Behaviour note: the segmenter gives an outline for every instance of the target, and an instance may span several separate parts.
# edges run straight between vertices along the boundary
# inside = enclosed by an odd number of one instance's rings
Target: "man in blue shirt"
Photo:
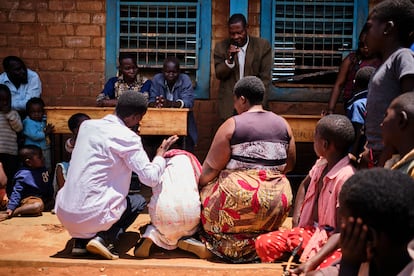
[[[12,108],[18,111],[21,115],[25,113],[26,103],[30,98],[36,97],[40,97],[42,91],[41,82],[39,77],[37,73],[27,68],[23,61],[19,57],[13,56],[7,56],[3,61],[3,66],[4,72],[0,74],[0,83],[8,86],[11,92],[12,100]]]

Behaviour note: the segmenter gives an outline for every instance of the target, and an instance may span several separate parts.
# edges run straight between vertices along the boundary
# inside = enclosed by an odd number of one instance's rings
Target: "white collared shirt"
[[[237,55],[239,64],[239,76],[241,80],[244,76],[244,70],[245,64],[246,52],[249,42],[249,36],[247,36],[247,41],[245,45],[239,48],[240,50]]]

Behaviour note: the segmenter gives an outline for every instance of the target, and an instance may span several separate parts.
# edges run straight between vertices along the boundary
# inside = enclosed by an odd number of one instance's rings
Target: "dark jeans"
[[[126,197],[127,203],[127,207],[119,220],[108,230],[100,232],[96,235],[102,238],[109,243],[114,243],[119,240],[119,236],[124,233],[129,226],[135,221],[138,215],[142,212],[146,205],[145,199],[142,195],[138,194],[130,194]]]

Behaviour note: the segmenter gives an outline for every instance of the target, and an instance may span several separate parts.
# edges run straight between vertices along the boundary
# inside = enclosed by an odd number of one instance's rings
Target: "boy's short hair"
[[[37,104],[41,106],[43,108],[45,107],[45,103],[44,102],[41,98],[37,97],[32,97],[34,98],[29,99],[26,104],[26,112],[28,113],[31,106]]]
[[[231,15],[231,16],[228,21],[228,25],[229,25],[241,22],[244,28],[245,26],[246,28],[247,22],[246,18],[243,14],[239,13],[238,13]]]
[[[125,91],[118,99],[118,100],[117,104],[115,108],[116,114],[122,119],[132,115],[138,114],[142,115],[146,113],[147,109],[148,102],[146,98],[143,93],[139,93],[135,91]]]
[[[355,86],[364,90],[366,90],[368,87],[369,82],[372,74],[375,70],[375,67],[369,66],[364,66],[357,71],[355,75]]]
[[[177,57],[173,56],[169,56],[164,60],[163,64],[163,68],[165,68],[169,62],[170,62],[174,63],[178,71],[179,69],[180,71],[180,61]]]
[[[370,14],[374,18],[384,22],[392,21],[397,32],[399,41],[403,44],[404,47],[410,47],[414,40],[414,34],[413,36],[414,26],[414,3],[410,0],[384,0],[374,6]]]
[[[355,133],[354,128],[350,120],[346,116],[337,114],[331,114],[321,118],[318,122],[316,126],[316,130],[321,137],[329,142],[334,144],[336,149],[342,153],[347,153],[355,138]]]
[[[348,211],[350,216],[362,219],[363,223],[376,230],[387,234],[392,241],[404,244],[411,240],[414,236],[414,180],[409,176],[399,171],[379,168],[361,170],[357,172],[345,182],[341,190],[339,197],[340,206],[344,208]]]
[[[414,91],[410,91],[412,92],[407,92],[400,95],[392,101],[393,107],[398,111],[405,111],[408,117],[408,119],[414,119]]]
[[[79,122],[81,118],[85,118],[90,119],[90,118],[87,114],[83,113],[76,113],[71,116],[68,121],[68,127],[72,133],[75,129],[79,127]]]
[[[29,159],[33,158],[33,156],[38,155],[42,155],[42,149],[39,147],[35,145],[25,145],[21,147],[19,151],[19,158],[21,163],[25,165],[26,165],[26,160]]]
[[[262,103],[265,91],[265,87],[262,80],[259,78],[255,76],[247,76],[236,82],[236,83],[233,90],[234,96],[235,94],[238,99],[242,96],[244,96],[249,102],[249,103],[253,105]]]
[[[0,93],[5,93],[11,100],[11,92],[8,86],[4,84],[0,84]]]

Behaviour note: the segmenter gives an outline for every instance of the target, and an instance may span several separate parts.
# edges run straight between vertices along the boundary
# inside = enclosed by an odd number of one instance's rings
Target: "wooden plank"
[[[185,108],[180,109],[176,108],[148,108],[147,112],[141,121],[140,132],[141,135],[178,135],[183,136],[187,135],[187,116],[189,109]],[[45,108],[47,116],[47,122],[53,124],[55,127],[55,134],[61,134],[70,133],[68,126],[68,120],[74,113],[84,113],[88,115],[93,119],[98,119],[104,117],[105,115],[114,113],[115,107],[85,107],[71,106],[49,106]]]
[[[314,115],[280,115],[287,120],[292,129],[294,137],[296,142],[313,142],[315,129],[317,123],[321,117],[322,116]]]

